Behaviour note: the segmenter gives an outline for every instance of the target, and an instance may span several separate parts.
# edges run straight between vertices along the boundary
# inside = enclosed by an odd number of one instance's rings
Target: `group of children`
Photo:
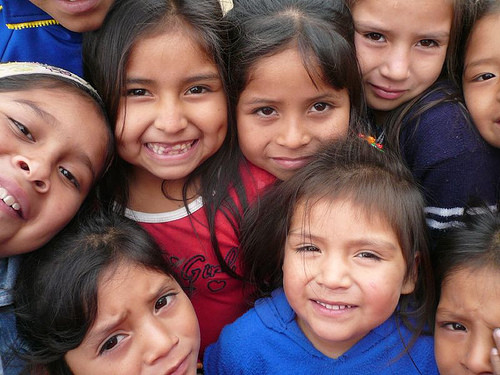
[[[195,374],[346,373],[351,374],[500,374],[500,305],[496,288],[500,266],[500,113],[500,2],[496,0],[233,0],[233,7],[224,15],[219,0],[101,0],[69,1],[33,0],[23,5],[45,11],[58,21],[51,31],[85,32],[74,74],[83,74],[89,83],[63,69],[37,63],[8,62],[0,66],[0,203],[0,351],[4,374]]]

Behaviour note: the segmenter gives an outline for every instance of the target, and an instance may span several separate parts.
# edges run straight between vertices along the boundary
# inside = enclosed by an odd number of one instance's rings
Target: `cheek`
[[[434,58],[426,63],[421,62],[417,59],[413,61],[413,65],[415,74],[421,85],[425,85],[426,88],[431,86],[439,77],[443,68],[446,56],[444,52],[443,54]]]
[[[368,48],[363,45],[363,41],[361,36],[356,35],[355,39],[356,49],[356,53],[361,73],[362,77],[372,68],[377,65],[377,59],[375,55],[371,52],[369,48]]]
[[[464,96],[467,108],[472,116],[473,121],[477,124],[479,121],[485,110],[489,105],[489,101],[487,100],[489,95],[485,95],[482,92],[482,95],[471,88],[466,84],[464,86]]]
[[[451,375],[453,374],[452,370],[455,365],[458,364],[457,354],[459,353],[459,347],[455,344],[448,342],[442,335],[438,333],[439,328],[436,328],[436,333],[434,338],[435,342],[435,356],[438,367],[442,375]]]

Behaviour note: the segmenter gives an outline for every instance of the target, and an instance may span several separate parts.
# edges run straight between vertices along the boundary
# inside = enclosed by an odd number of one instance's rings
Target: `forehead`
[[[466,57],[466,61],[480,56],[479,55],[486,57],[496,55],[496,56],[500,55],[500,38],[497,37],[500,35],[500,10],[498,13],[487,16],[477,21],[471,33],[468,43]]]
[[[191,55],[192,60],[214,63],[212,56],[208,54],[203,38],[187,24],[180,22],[172,27],[156,29],[149,32],[136,38],[132,47],[128,63],[134,60],[147,63],[151,62],[149,58],[145,58],[144,52],[149,52],[166,59],[172,59],[180,54]],[[170,65],[169,69],[175,68]],[[192,61],[186,60],[187,63]]]
[[[441,297],[438,310],[445,310],[472,320],[481,320],[495,327],[500,326],[500,291],[498,287],[500,284],[500,272],[492,267],[484,267],[480,269],[460,269],[452,273],[444,280],[441,291]]]
[[[312,197],[300,200],[296,205],[292,219],[292,225],[308,225],[308,223],[314,223],[319,226],[330,228],[330,220],[335,220],[341,217],[350,219],[355,221],[359,224],[363,223],[375,227],[394,232],[387,219],[375,210],[371,210],[361,203],[357,203],[348,197],[340,196],[335,198],[325,197]]]
[[[371,22],[375,21],[379,22],[376,26],[390,30],[394,29],[402,33],[406,33],[411,31],[420,32],[428,32],[422,28],[433,30],[439,30],[442,26],[449,28],[453,19],[454,3],[452,0],[414,0],[410,1],[404,0],[356,0],[351,6],[353,17],[356,22]],[[410,24],[407,23],[410,17],[414,21]]]
[[[177,286],[177,282],[171,277],[163,273],[132,262],[127,260],[124,260],[115,265],[110,266],[102,272],[99,278],[98,285],[98,309],[100,313],[113,313],[125,310],[130,310],[134,304],[143,301],[149,302],[151,298],[156,297],[159,290],[166,285],[171,286]]]
[[[333,90],[338,93],[340,97],[348,97],[347,89],[337,89],[329,85],[321,67],[316,58],[311,51],[306,63],[296,45],[293,45],[285,49],[274,54],[265,56],[258,58],[250,67],[246,79],[244,90],[252,89],[265,91],[282,92],[293,97],[308,96],[311,90],[316,92],[328,89]],[[290,91],[293,86],[301,86],[300,90]],[[282,77],[286,77],[285,81]]]

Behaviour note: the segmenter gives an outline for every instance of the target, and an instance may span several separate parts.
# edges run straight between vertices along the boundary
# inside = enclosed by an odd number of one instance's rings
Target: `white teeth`
[[[15,201],[15,199],[14,197],[9,195],[7,190],[5,188],[1,187],[0,188],[0,199],[3,200],[4,203],[12,208],[17,211],[19,211],[21,207],[19,203]]]
[[[148,142],[147,147],[155,153],[159,155],[167,154],[168,155],[177,155],[185,152],[191,148],[193,144],[193,142],[188,142],[190,143],[180,143],[175,145],[171,147],[167,147],[154,143],[149,143]]]
[[[353,307],[350,305],[333,305],[327,304],[319,301],[315,301],[319,304],[327,309],[332,310],[343,310],[348,309]]]
[[[13,197],[9,195],[4,198],[3,199],[4,202],[9,206],[13,205],[15,202],[15,201],[14,197]]]

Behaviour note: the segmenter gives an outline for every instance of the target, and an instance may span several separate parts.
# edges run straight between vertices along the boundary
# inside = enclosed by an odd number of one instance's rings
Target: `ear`
[[[407,294],[409,294],[413,292],[415,288],[418,276],[418,267],[420,259],[420,255],[418,252],[415,256],[414,266],[413,264],[413,266],[402,285],[401,293],[402,295]]]

